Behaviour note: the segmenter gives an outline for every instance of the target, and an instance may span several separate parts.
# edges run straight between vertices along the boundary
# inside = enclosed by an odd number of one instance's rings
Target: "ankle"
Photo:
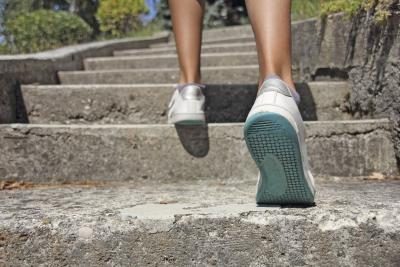
[[[193,83],[197,84],[201,84],[201,77],[200,73],[195,75],[185,75],[185,74],[181,72],[179,82],[179,84],[189,84]]]
[[[275,77],[280,79],[285,82],[288,87],[293,91],[296,91],[295,85],[291,75],[283,75],[279,73],[275,72],[270,72],[263,75],[261,75],[259,79],[259,88],[266,79]]]
[[[262,82],[259,81],[259,89],[260,91],[263,82],[268,79],[275,78],[282,80],[286,85],[292,93],[291,94],[293,97],[296,103],[299,104],[300,102],[300,95],[297,91],[294,84],[292,79],[291,78],[291,77],[284,79],[279,76],[280,75],[273,74],[269,74],[264,77]]]

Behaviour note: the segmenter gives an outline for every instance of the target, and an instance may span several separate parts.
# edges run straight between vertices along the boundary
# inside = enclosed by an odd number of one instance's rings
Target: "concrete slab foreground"
[[[308,265],[327,266],[396,266],[400,259],[400,223],[400,181],[323,183],[318,185],[318,193],[315,207],[256,207],[254,200],[255,180],[234,180],[224,181],[212,179],[173,183],[147,182],[117,184],[91,187],[74,186],[44,187],[28,190],[2,191],[0,197],[0,264],[4,266],[28,266],[46,264],[53,266],[118,266],[129,265],[142,266],[146,265],[201,266],[211,265],[226,266],[304,266]]]

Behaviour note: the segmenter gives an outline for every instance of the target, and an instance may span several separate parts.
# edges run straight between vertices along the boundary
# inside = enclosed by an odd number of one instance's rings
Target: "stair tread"
[[[210,124],[205,127],[174,127],[174,125],[161,124],[145,125],[78,125],[20,124],[0,125],[0,150],[7,153],[0,153],[0,170],[3,174],[0,179],[16,179],[37,182],[58,182],[90,180],[99,181],[117,181],[147,178],[164,181],[176,178],[217,177],[223,178],[232,177],[256,177],[257,170],[247,150],[243,137],[243,123],[222,123],[220,124]],[[347,121],[319,121],[306,123],[307,143],[311,169],[315,175],[356,176],[368,175],[375,172],[393,175],[397,173],[397,164],[395,160],[393,143],[391,139],[391,123],[386,119],[379,120]]]
[[[214,38],[207,40],[203,40],[202,44],[204,45],[213,44],[223,44],[228,43],[226,44],[233,43],[242,43],[255,42],[254,35],[249,33],[250,34],[243,34],[236,36],[222,37]],[[167,43],[161,43],[150,45],[150,47],[158,47],[156,48],[163,47],[175,47],[175,42],[171,41]]]
[[[147,123],[164,123],[168,104],[174,89],[172,84],[128,84],[114,85],[95,84],[91,85],[22,85],[22,93],[24,104],[19,113],[22,122],[27,121],[34,123]],[[346,111],[346,104],[350,90],[347,82],[343,81],[335,82],[321,82],[297,83],[296,86],[302,98],[299,108],[304,120],[332,120],[351,119],[352,115]],[[210,84],[203,90],[207,99],[205,109],[208,122],[243,122],[255,100],[257,88],[256,84],[222,85]]]
[[[124,61],[138,59],[143,59],[164,58],[170,58],[177,59],[177,55],[175,54],[164,54],[162,55],[139,55],[119,56],[97,57],[93,57],[85,59],[85,61],[91,62],[104,61],[117,61],[119,60]],[[229,52],[207,53],[202,53],[202,55],[201,56],[206,58],[209,57],[232,57],[244,55],[257,55],[256,51],[251,51],[247,52]]]
[[[101,83],[106,84],[146,83],[176,83],[179,75],[179,68],[173,68],[163,67],[161,68],[148,68],[126,69],[119,70],[75,71],[63,71],[58,73],[62,85],[63,84],[97,84]],[[203,67],[202,72],[203,82],[208,83],[227,83],[234,84],[253,83],[258,80],[258,65],[241,65],[239,66],[213,66]]]
[[[178,68],[178,57],[174,54],[162,54],[160,55],[149,55],[112,57],[90,58],[84,60],[84,65],[86,70],[104,70],[135,69],[154,68],[155,65],[159,68]],[[257,54],[254,50],[253,52],[207,53],[202,54],[202,67],[215,66],[233,66],[238,64],[243,65],[258,64],[258,58]]]
[[[150,48],[138,49],[118,50],[113,53],[116,57],[120,56],[133,55],[137,55],[142,53],[146,53],[155,52],[155,53],[162,52],[175,52],[176,54],[176,48],[174,47],[164,47],[159,48]],[[254,48],[256,47],[254,42],[244,42],[246,43],[220,44],[213,44],[203,45],[201,49],[207,51],[208,49],[217,48],[221,48],[228,51],[233,48],[247,48],[249,47]]]
[[[128,72],[126,73],[135,72],[142,72],[159,71],[163,72],[164,70],[165,72],[172,71],[176,71],[179,69],[177,68],[173,68],[163,67],[161,68],[156,67],[152,68],[137,69],[115,70],[87,70],[65,71],[60,71],[57,73],[62,74],[80,74],[101,73],[115,73]],[[209,70],[238,69],[257,68],[258,70],[258,65],[252,64],[250,65],[246,65],[224,66],[207,66],[202,68],[202,70]]]
[[[67,88],[73,89],[82,88],[108,88],[112,87],[119,88],[141,88],[146,87],[163,88],[167,86],[173,86],[175,83],[167,83],[163,84],[159,83],[146,83],[124,84],[103,84],[99,83],[99,84],[45,84],[25,84],[21,85],[23,89],[31,90],[38,89],[43,89],[54,88],[58,89]],[[340,85],[347,84],[347,81],[334,80],[330,81],[313,81],[305,82],[305,84],[311,84],[320,85],[331,84]],[[223,85],[229,86],[229,84],[221,84]],[[248,83],[244,85],[249,85]]]
[[[325,132],[325,130],[335,132],[333,133],[348,132],[367,132],[378,127],[388,129],[392,126],[389,118],[380,118],[378,119],[368,119],[350,120],[328,121],[306,121],[305,124],[311,131],[315,129],[318,133],[320,129]],[[9,124],[0,124],[0,129],[9,128],[153,128],[157,127],[164,128],[173,128],[176,126],[169,124],[114,124],[116,125],[110,124],[106,125],[102,124],[54,124],[36,124],[14,123]],[[227,128],[234,126],[241,126],[245,123],[209,123],[206,127]],[[332,127],[336,125],[343,125],[345,128],[331,129],[323,129],[326,127]]]

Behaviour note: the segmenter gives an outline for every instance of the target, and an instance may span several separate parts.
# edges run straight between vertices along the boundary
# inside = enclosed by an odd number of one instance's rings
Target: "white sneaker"
[[[309,167],[305,139],[305,127],[293,95],[298,93],[292,91],[279,77],[273,76],[265,80],[260,89],[256,100],[246,120],[244,128],[244,134],[247,145],[251,155],[260,170],[257,188],[256,201],[259,204],[310,204],[314,203],[315,190],[314,180]]]
[[[204,110],[205,98],[201,90],[206,86],[199,84],[185,84],[183,85],[176,85],[174,93],[168,107],[168,123],[175,124],[194,125],[201,124],[205,124],[205,114]]]

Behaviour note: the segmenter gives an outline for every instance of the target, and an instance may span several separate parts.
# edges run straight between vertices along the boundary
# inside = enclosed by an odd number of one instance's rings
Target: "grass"
[[[320,15],[321,11],[321,0],[292,0],[292,20],[300,20],[309,18],[313,17],[317,17]]]
[[[333,13],[343,12],[350,16],[352,16],[363,10],[372,14],[376,22],[379,23],[386,21],[391,16],[394,11],[392,9],[400,10],[400,5],[397,0],[292,0],[292,19],[297,20],[306,19],[312,17],[323,17]]]
[[[155,33],[163,31],[162,21],[159,20],[155,20],[149,24],[124,35],[121,38],[143,37],[148,37],[154,35]],[[114,39],[116,38],[112,36],[102,35],[101,35],[96,38],[96,40],[105,40]]]

